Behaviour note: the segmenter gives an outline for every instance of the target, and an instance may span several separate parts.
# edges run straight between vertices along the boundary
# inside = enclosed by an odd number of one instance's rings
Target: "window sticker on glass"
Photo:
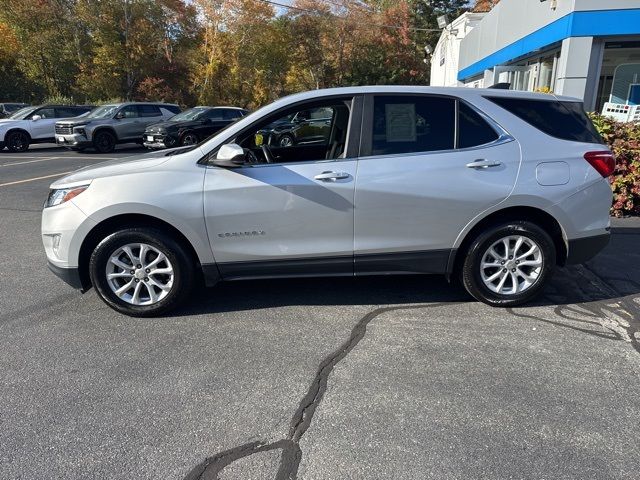
[[[415,104],[385,104],[386,130],[386,142],[416,142],[416,119]]]

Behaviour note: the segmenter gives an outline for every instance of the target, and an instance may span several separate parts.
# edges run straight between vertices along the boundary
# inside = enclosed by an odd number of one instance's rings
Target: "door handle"
[[[501,166],[503,162],[481,159],[480,159],[473,162],[466,164],[466,168],[483,169]]]
[[[325,171],[315,176],[314,179],[327,182],[350,178],[350,175],[348,173],[344,172]]]

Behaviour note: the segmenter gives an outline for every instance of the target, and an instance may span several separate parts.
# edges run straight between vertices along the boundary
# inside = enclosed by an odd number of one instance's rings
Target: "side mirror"
[[[32,121],[37,121],[42,119],[42,116],[37,114],[35,116],[34,114],[31,118]]]
[[[218,151],[216,157],[212,163],[216,166],[227,168],[238,168],[244,164],[246,156],[243,148],[235,143],[223,145]]]
[[[121,119],[125,118],[124,112],[120,111],[122,112],[119,112],[115,115],[115,119]]]

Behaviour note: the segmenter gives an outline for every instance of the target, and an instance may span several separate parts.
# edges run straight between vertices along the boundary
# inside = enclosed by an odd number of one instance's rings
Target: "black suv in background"
[[[265,143],[270,146],[283,147],[288,147],[300,144],[318,144],[325,143],[329,137],[331,127],[331,123],[334,113],[332,108],[321,107],[308,110],[300,111],[274,123],[268,125],[258,133],[257,140],[257,144]]]
[[[28,106],[28,104],[22,103],[14,103],[10,102],[8,103],[0,103],[0,118],[6,118],[21,108]]]
[[[198,106],[180,113],[163,122],[148,126],[144,132],[143,143],[147,148],[156,149],[169,148],[196,144],[247,114],[247,110],[235,107],[220,107]]]

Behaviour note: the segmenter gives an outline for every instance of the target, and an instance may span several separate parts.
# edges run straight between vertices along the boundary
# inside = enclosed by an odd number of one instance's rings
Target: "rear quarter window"
[[[584,110],[581,102],[569,102],[553,100],[544,100],[501,97],[485,97],[489,100],[525,121],[539,130],[553,137],[565,140],[589,143],[603,143],[602,139]]]

